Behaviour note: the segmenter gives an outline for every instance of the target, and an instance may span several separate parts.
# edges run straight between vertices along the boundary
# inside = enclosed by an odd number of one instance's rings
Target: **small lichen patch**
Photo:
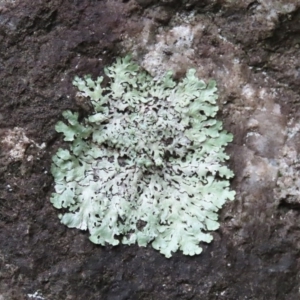
[[[5,152],[5,155],[9,161],[16,161],[21,160],[24,158],[25,152],[28,146],[33,145],[41,149],[45,147],[45,144],[39,145],[32,140],[27,137],[24,129],[19,127],[14,127],[13,129],[1,130],[0,134],[2,138],[1,143],[3,145],[1,145]]]
[[[64,134],[64,140],[71,143],[70,149],[59,149],[53,157],[52,172],[55,179],[55,191],[50,200],[56,208],[69,211],[59,217],[64,225],[90,231],[90,241],[103,245],[107,243],[113,245],[138,243],[139,246],[145,246],[149,243],[167,257],[179,249],[186,255],[195,255],[201,252],[200,242],[210,242],[213,236],[208,232],[219,228],[217,212],[227,200],[233,200],[236,192],[229,190],[229,180],[234,174],[223,164],[228,158],[224,151],[225,146],[232,141],[232,135],[222,129],[222,123],[215,119],[218,108],[217,103],[216,84],[213,80],[207,84],[197,78],[195,69],[188,70],[185,78],[177,84],[169,71],[160,79],[154,79],[131,61],[130,57],[125,57],[104,70],[110,80],[110,87],[102,87],[102,76],[94,81],[88,76],[81,78],[75,77],[74,84],[80,91],[82,96],[89,98],[94,112],[80,122],[77,114],[67,110],[62,114],[68,123],[58,122],[56,130]]]

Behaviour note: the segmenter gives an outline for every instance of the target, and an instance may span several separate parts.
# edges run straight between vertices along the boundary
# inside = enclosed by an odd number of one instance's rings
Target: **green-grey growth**
[[[55,179],[55,191],[50,199],[54,206],[67,212],[60,216],[62,223],[70,227],[89,231],[91,241],[102,245],[109,244],[113,245],[138,243],[139,246],[145,246],[149,243],[167,257],[179,249],[186,255],[199,254],[202,250],[199,243],[203,241],[209,243],[213,236],[208,232],[219,228],[217,212],[227,200],[233,200],[236,192],[229,190],[229,180],[234,174],[223,164],[228,158],[223,149],[232,139],[232,135],[222,129],[222,123],[215,119],[218,108],[215,82],[211,81],[207,84],[197,78],[195,69],[188,70],[185,78],[177,84],[172,78],[172,73],[168,72],[161,80],[156,80],[143,70],[128,57],[118,59],[112,66],[105,68],[105,74],[111,79],[108,87],[101,86],[104,77],[98,77],[94,82],[89,75],[82,79],[76,77],[73,83],[79,89],[81,96],[88,97],[93,108],[91,115],[79,121],[77,112],[65,111],[63,115],[67,122],[57,122],[56,130],[64,135],[64,140],[70,142],[70,149],[59,149],[53,157],[52,172]]]

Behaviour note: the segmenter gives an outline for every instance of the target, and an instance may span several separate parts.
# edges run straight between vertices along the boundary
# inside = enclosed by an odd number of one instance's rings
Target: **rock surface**
[[[92,1],[84,0],[16,1],[0,1],[0,152],[0,299],[46,299],[105,299],[109,300],[142,299],[220,299],[228,300],[257,299],[299,299],[300,201],[299,159],[300,139],[300,60],[299,52],[300,2],[295,0],[240,0],[170,1],[114,0]],[[226,205],[220,217],[221,227],[214,235],[214,242],[205,246],[202,255],[187,258],[178,252],[169,260],[150,247],[142,248],[135,246],[101,247],[91,244],[86,233],[69,229],[60,224],[56,211],[48,201],[53,188],[53,180],[50,173],[51,157],[64,142],[53,128],[63,110],[70,109],[84,115],[89,108],[88,104],[75,101],[75,90],[71,83],[74,76],[87,74],[102,75],[104,66],[127,53],[132,53],[134,58],[153,76],[160,76],[167,70],[172,69],[176,78],[180,78],[189,67],[196,67],[198,76],[206,80],[216,78],[219,90],[220,119],[224,121],[226,129],[236,136],[228,151],[231,156],[230,165],[236,175],[231,185],[237,192],[236,200]]]

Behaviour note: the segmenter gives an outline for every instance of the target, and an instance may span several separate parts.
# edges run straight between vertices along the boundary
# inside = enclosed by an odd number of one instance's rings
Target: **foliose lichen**
[[[228,158],[223,149],[232,139],[232,135],[222,129],[222,122],[215,119],[218,108],[217,103],[216,84],[213,80],[206,84],[195,76],[196,70],[190,69],[183,80],[177,83],[172,79],[172,73],[168,72],[161,80],[155,80],[128,57],[118,59],[112,66],[105,68],[105,74],[110,78],[110,85],[106,87],[101,86],[104,77],[98,77],[94,82],[89,75],[82,79],[76,77],[73,83],[79,90],[82,96],[89,98],[93,108],[92,114],[79,122],[77,112],[65,111],[63,115],[67,122],[57,122],[56,131],[64,134],[64,140],[70,142],[70,149],[59,149],[54,156],[51,170],[55,180],[55,191],[50,198],[54,207],[68,211],[60,216],[62,223],[70,227],[89,231],[91,242],[103,245],[107,243],[113,245],[138,243],[139,246],[145,246],[149,243],[167,257],[179,249],[186,255],[199,254],[202,250],[200,242],[210,242],[213,236],[208,232],[219,228],[217,212],[227,200],[233,200],[235,193],[229,189],[229,180],[234,174],[223,164]]]

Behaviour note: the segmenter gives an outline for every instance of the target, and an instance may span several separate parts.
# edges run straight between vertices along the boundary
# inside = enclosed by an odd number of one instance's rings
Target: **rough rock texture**
[[[299,299],[300,201],[299,163],[300,113],[299,107],[300,65],[299,51],[300,3],[296,0],[240,0],[174,1],[170,0],[90,1],[86,0],[14,1],[0,1],[0,179],[0,299],[106,299],[110,300],[133,299],[259,299]],[[228,151],[231,156],[231,167],[236,175],[231,185],[237,192],[236,200],[225,207],[220,218],[221,228],[214,234],[214,243],[204,246],[203,254],[189,258],[177,252],[169,261],[150,247],[144,248],[120,246],[115,248],[95,246],[88,241],[88,235],[65,227],[59,223],[57,212],[49,202],[53,181],[49,172],[51,156],[62,143],[61,136],[55,132],[54,125],[61,117],[61,112],[66,109],[77,111],[83,116],[89,108],[88,104],[75,97],[75,90],[71,83],[74,75],[102,74],[103,66],[110,64],[115,57],[129,53],[154,76],[160,76],[165,70],[173,69],[176,78],[180,78],[189,67],[196,67],[198,76],[205,79],[214,78],[218,81],[220,114],[226,128],[236,136]]]

